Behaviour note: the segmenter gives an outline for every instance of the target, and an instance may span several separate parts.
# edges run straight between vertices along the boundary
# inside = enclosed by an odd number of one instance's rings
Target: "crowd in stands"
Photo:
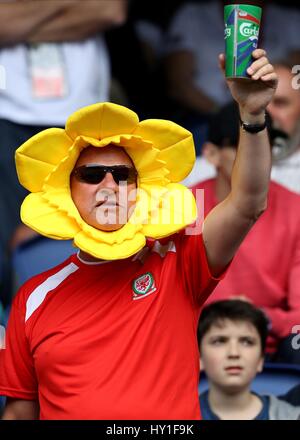
[[[63,127],[68,115],[81,107],[97,102],[109,101],[128,106],[143,118],[161,118],[173,120],[193,132],[197,157],[194,168],[184,183],[196,194],[197,190],[204,190],[204,216],[227,197],[230,190],[232,168],[237,153],[239,118],[236,106],[232,103],[217,61],[217,55],[223,51],[223,7],[227,2],[220,0],[166,0],[161,4],[152,1],[126,0],[87,0],[43,1],[43,9],[35,2],[18,0],[0,4],[0,280],[0,325],[5,326],[8,320],[10,305],[18,286],[13,256],[23,243],[33,243],[38,233],[21,224],[19,210],[27,191],[19,184],[15,168],[14,157],[15,149],[32,136],[48,127]],[[285,396],[287,403],[272,396],[260,396],[251,392],[251,382],[257,373],[262,371],[264,362],[292,364],[300,368],[300,349],[295,349],[291,341],[300,327],[300,41],[298,37],[300,25],[300,8],[289,1],[256,1],[251,3],[263,5],[263,19],[260,46],[266,49],[278,75],[279,83],[274,99],[268,108],[268,127],[273,159],[268,207],[243,242],[225,278],[214,290],[200,319],[199,336],[201,362],[209,381],[210,389],[199,398],[204,419],[298,419],[300,415],[300,375],[299,386]]]

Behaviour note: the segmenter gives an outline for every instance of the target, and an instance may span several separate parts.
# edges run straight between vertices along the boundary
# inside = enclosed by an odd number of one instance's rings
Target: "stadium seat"
[[[262,395],[271,394],[278,396],[286,393],[294,386],[300,384],[300,366],[292,364],[266,363],[264,367],[263,372],[257,375],[252,384],[252,390]],[[198,390],[199,394],[208,389],[208,384],[205,372],[201,372]]]
[[[38,236],[25,242],[18,246],[14,252],[12,259],[14,282],[14,288],[16,289],[22,285],[27,280],[33,276],[49,269],[59,264],[76,252],[76,248],[73,247],[71,240],[55,240],[43,237],[44,236]]]

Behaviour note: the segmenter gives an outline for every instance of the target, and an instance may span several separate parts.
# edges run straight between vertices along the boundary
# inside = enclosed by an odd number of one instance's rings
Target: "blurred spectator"
[[[252,302],[255,306],[263,308],[270,319],[272,324],[268,341],[268,352],[273,353],[279,348],[280,361],[300,364],[300,351],[293,350],[289,339],[293,327],[300,322],[300,196],[271,181],[268,199],[268,208],[253,227],[241,245],[224,280],[220,282],[210,297],[209,302],[232,297],[243,297]],[[226,199],[231,189],[231,173],[236,154],[239,130],[238,111],[235,104],[229,104],[220,110],[211,122],[209,129],[209,141],[204,146],[204,156],[216,168],[217,177],[200,182],[192,188],[194,192],[198,189],[204,189],[204,212],[205,216],[219,203]]]
[[[259,395],[251,391],[251,383],[257,373],[262,372],[264,360],[264,351],[268,328],[268,321],[261,311],[249,303],[238,300],[219,301],[204,308],[201,314],[198,329],[199,346],[202,366],[205,371],[209,384],[209,390],[200,395],[200,406],[203,420],[297,420],[300,414],[300,407],[295,407],[279,399],[273,395]]]
[[[5,249],[19,221],[19,208],[26,192],[18,183],[14,163],[14,150],[27,139],[48,126],[63,126],[68,115],[78,108],[100,101],[107,101],[109,97],[110,74],[108,52],[101,33],[113,26],[121,25],[126,19],[126,0],[107,1],[103,0],[66,0],[62,1],[42,0],[17,0],[8,2],[0,2],[0,63],[1,69],[0,100],[0,147],[1,151],[0,172],[1,191],[0,196],[0,246]],[[27,234],[22,229],[21,234]]]
[[[180,6],[186,2],[183,0],[164,0],[159,6],[159,14],[157,4],[151,0],[140,2],[140,0],[136,0],[132,2],[132,7],[130,11],[132,13],[133,17],[135,31],[144,49],[148,62],[148,64],[153,66],[162,53],[164,39],[164,35],[169,25],[172,18]]]
[[[300,56],[298,63],[294,64],[296,61],[292,56],[284,60],[275,63],[275,67],[278,77],[279,83],[273,99],[268,107],[268,111],[272,118],[272,139],[273,155],[272,180],[278,182],[294,192],[300,193]],[[193,169],[190,175],[182,182],[187,186],[195,185],[199,180],[200,175],[202,180],[215,177],[216,173],[215,167],[203,157],[199,156],[196,161]]]
[[[106,35],[112,66],[112,75],[122,87],[127,100],[119,103],[128,106],[138,113],[142,119],[153,118],[166,118],[168,114],[164,79],[161,66],[161,51],[163,47],[164,34],[173,13],[184,0],[166,0],[159,4],[150,0],[132,0],[129,4],[128,19],[123,26],[110,30]],[[120,40],[122,44],[122,50],[120,50]]]
[[[219,53],[224,52],[224,32],[223,9],[225,1],[219,0],[212,0],[201,2],[188,2],[180,8],[170,25],[167,35],[165,46],[165,63],[169,94],[177,103],[176,109],[179,103],[182,113],[180,122],[193,132],[198,147],[198,142],[202,142],[206,135],[205,124],[210,114],[214,112],[221,105],[230,100],[223,76],[219,70],[216,60]],[[300,12],[296,9],[286,8],[268,1],[262,2],[257,0],[253,3],[264,6],[260,40],[260,46],[266,49],[271,60],[285,56],[291,51],[300,51],[300,45],[298,34],[300,23]]]
[[[285,186],[291,190],[300,193],[300,56],[298,64],[294,66],[293,61],[283,61],[274,65],[278,76],[278,86],[273,99],[268,108],[268,110],[276,126],[286,134],[286,139],[278,150],[277,159],[272,169],[272,179]]]

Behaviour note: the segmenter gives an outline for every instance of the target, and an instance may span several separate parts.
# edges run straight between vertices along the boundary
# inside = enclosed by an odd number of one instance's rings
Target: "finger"
[[[258,48],[260,49],[255,49],[252,53],[253,58],[257,59],[267,55],[266,51],[264,49]]]
[[[254,74],[261,68],[265,65],[269,64],[269,63],[268,59],[264,56],[263,57],[255,61],[251,64],[247,70],[248,74],[252,75]]]
[[[261,77],[260,79],[265,82],[274,82],[276,85],[277,79],[277,75],[274,71],[273,73],[267,74]]]
[[[219,54],[219,66],[220,68],[224,73],[225,69],[225,55],[226,54],[223,53]]]
[[[274,72],[274,69],[272,65],[271,64],[267,64],[261,68],[253,75],[251,77],[253,80],[257,80],[261,78],[261,77]]]

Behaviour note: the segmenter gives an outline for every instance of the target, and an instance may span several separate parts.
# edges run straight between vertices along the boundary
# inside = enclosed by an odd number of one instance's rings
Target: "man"
[[[271,182],[268,198],[268,208],[255,225],[238,250],[225,279],[221,281],[212,294],[209,301],[214,301],[238,296],[242,296],[264,310],[267,314],[271,322],[270,335],[267,346],[268,352],[274,354],[279,349],[278,358],[283,362],[299,363],[299,355],[297,351],[292,349],[291,340],[294,326],[298,324],[300,319],[300,296],[299,292],[300,272],[300,264],[299,260],[300,250],[300,197],[275,182]],[[204,144],[204,156],[216,170],[216,178],[209,179],[198,183],[193,187],[194,191],[204,189],[204,202],[205,216],[229,195],[232,187],[231,176],[237,152],[239,129],[239,116],[236,104],[232,103],[221,109],[211,122],[208,133],[209,141]],[[272,130],[270,126],[271,143],[272,141]]]
[[[20,147],[17,154],[17,168],[20,181],[32,192],[23,203],[21,215],[24,222],[45,235],[55,238],[72,238],[81,251],[59,266],[28,281],[16,296],[7,330],[6,348],[1,354],[0,393],[10,397],[4,415],[5,419],[37,418],[48,419],[200,419],[197,391],[199,369],[196,331],[201,306],[224,273],[244,237],[265,209],[271,161],[270,148],[265,127],[265,109],[273,95],[278,79],[263,49],[252,52],[255,60],[248,72],[253,81],[228,81],[233,97],[239,102],[243,126],[231,193],[206,219],[202,235],[185,235],[183,229],[195,219],[189,190],[178,183],[191,169],[195,156],[191,133],[170,121],[150,120],[139,122],[136,114],[125,108],[111,104],[97,104],[80,110],[68,119],[65,130],[52,129],[42,132]],[[121,198],[121,188],[140,190],[135,197],[127,193]],[[221,54],[220,63],[223,70],[225,59]],[[122,214],[122,222],[117,218],[116,213]]]
[[[200,403],[203,420],[297,420],[300,414],[300,407],[296,408],[289,404],[280,400],[273,395],[259,395],[251,391],[251,384],[257,373],[262,372],[264,360],[264,352],[268,330],[268,321],[262,312],[252,305],[244,301],[236,300],[222,300],[210,305],[204,308],[201,314],[198,331],[199,345],[201,357],[201,362],[207,376],[210,388],[200,396]]]
[[[166,41],[164,46],[166,79],[169,96],[178,104],[173,106],[174,110],[178,114],[180,110],[182,124],[193,131],[199,151],[206,136],[205,125],[209,120],[208,116],[214,113],[218,108],[226,103],[230,98],[227,88],[215,62],[218,53],[222,50],[224,29],[224,5],[229,2],[216,0],[198,2],[186,1],[178,10],[172,19],[166,37]],[[250,0],[248,3],[263,7],[263,32],[259,35],[262,40],[262,44],[266,49],[271,59],[278,59],[292,52],[299,53],[300,49],[299,42],[297,38],[300,19],[299,10],[295,8],[291,9],[270,1]],[[281,31],[281,39],[277,38],[279,27]]]
[[[284,157],[279,158],[274,164],[272,168],[272,179],[288,188],[292,191],[300,193],[300,95],[299,70],[293,70],[293,63],[283,61],[275,65],[276,72],[278,76],[278,87],[273,99],[268,107],[268,111],[273,119],[276,126],[287,135],[288,147]]]
[[[19,213],[20,205],[26,194],[25,190],[20,187],[15,171],[14,156],[16,148],[27,139],[45,128],[53,126],[63,126],[68,115],[80,107],[109,99],[110,74],[109,69],[109,56],[103,36],[103,32],[124,22],[126,18],[126,0],[116,0],[112,2],[104,0],[66,0],[62,1],[44,0],[16,0],[8,2],[0,2],[0,147],[1,151],[0,172],[1,185],[0,206],[0,242],[1,250],[4,255],[8,250],[8,246],[16,228],[20,224]],[[21,226],[13,240],[13,246],[33,235],[31,230]],[[9,303],[11,293],[7,292],[5,302]],[[4,287],[9,283],[5,282]]]

